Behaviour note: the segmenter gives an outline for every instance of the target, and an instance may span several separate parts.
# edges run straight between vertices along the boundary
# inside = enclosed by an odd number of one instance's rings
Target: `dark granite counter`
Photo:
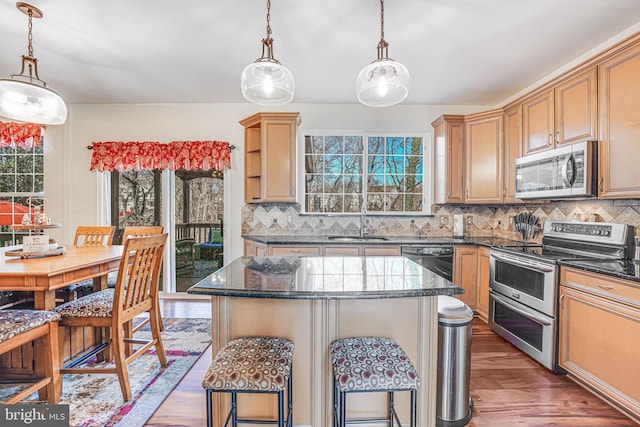
[[[187,292],[193,294],[257,298],[296,299],[369,299],[414,297],[461,294],[463,290],[447,280],[404,257],[356,257],[352,256],[342,257],[272,257],[240,257],[194,285]]]
[[[568,266],[588,271],[628,280],[640,283],[640,263],[635,262],[632,260],[616,260],[593,259],[589,260],[574,260],[560,261],[559,264]]]
[[[498,237],[484,236],[457,238],[442,236],[426,237],[404,236],[369,236],[373,239],[364,239],[358,240],[358,236],[354,236],[354,240],[335,240],[331,237],[347,237],[345,236],[300,235],[243,235],[242,237],[246,239],[269,245],[280,244],[289,244],[293,245],[300,244],[335,244],[354,245],[358,244],[375,245],[427,245],[432,244],[455,245],[478,245],[491,247],[492,246],[520,246],[523,242]],[[386,240],[375,239],[377,237],[385,237]]]

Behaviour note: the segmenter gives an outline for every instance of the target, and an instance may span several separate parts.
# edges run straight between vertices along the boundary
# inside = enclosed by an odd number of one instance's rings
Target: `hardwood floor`
[[[471,393],[474,403],[474,415],[468,426],[479,427],[525,426],[636,426],[637,424],[563,375],[555,375],[494,333],[480,320],[474,319],[472,344]],[[194,427],[206,425],[205,404],[205,394],[201,387],[201,381],[212,357],[210,347],[160,407],[146,425],[151,427],[184,426]],[[163,317],[211,317],[209,302],[193,301],[162,300]]]

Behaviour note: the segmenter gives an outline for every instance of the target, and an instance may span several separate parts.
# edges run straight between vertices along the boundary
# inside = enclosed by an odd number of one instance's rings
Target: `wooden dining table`
[[[62,255],[23,258],[4,255],[4,250],[0,255],[0,291],[25,291],[34,293],[34,309],[49,310],[55,308],[55,290],[89,279],[93,279],[94,291],[106,289],[108,272],[117,271],[124,246],[116,245],[97,247],[77,247],[69,244]]]
[[[100,247],[78,247],[71,245],[65,245],[66,251],[60,255],[22,258],[6,255],[7,249],[0,249],[0,291],[10,291],[33,292],[33,309],[52,310],[56,305],[55,295],[56,290],[92,278],[94,291],[107,289],[107,274],[118,270],[124,246],[116,245]],[[91,328],[71,328],[61,327],[59,335],[61,364],[101,342],[102,338],[100,331],[96,331]],[[0,376],[10,376],[21,377],[34,375],[33,366],[29,359],[37,357],[38,348],[34,350],[25,345],[19,355],[0,355]]]

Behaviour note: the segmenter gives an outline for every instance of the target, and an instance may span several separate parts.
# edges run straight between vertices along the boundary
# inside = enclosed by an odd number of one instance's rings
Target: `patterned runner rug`
[[[133,427],[143,426],[165,399],[194,364],[211,342],[211,319],[201,319],[165,318],[163,323],[165,327],[162,336],[168,362],[167,366],[161,368],[154,350],[150,350],[129,365],[128,369],[133,399],[125,404],[116,374],[104,374],[64,375],[61,403],[70,405],[70,427],[104,426]],[[150,336],[148,326],[135,335],[141,338],[145,335]],[[37,393],[29,399],[37,400]]]

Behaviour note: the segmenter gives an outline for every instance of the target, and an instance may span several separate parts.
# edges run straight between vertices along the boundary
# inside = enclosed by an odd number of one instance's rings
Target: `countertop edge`
[[[191,288],[186,292],[190,294],[247,298],[274,299],[292,299],[315,300],[362,299],[384,299],[401,298],[430,297],[442,295],[451,296],[464,293],[462,288],[455,286],[452,287],[400,292],[393,293],[387,292],[377,292],[327,293],[281,292],[277,294],[258,290],[249,290],[247,291],[211,288],[209,289],[195,289]]]

